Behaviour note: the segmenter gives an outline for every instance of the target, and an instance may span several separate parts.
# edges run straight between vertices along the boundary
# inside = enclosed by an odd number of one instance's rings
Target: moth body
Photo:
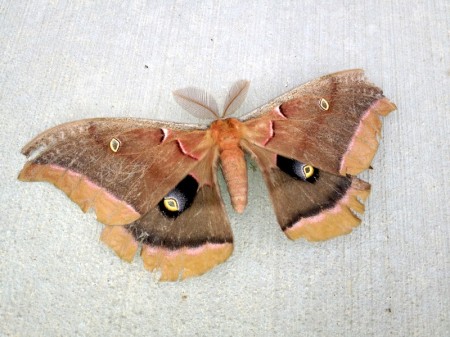
[[[213,121],[210,128],[212,138],[219,150],[220,160],[223,174],[225,178],[230,196],[232,205],[236,212],[242,213],[247,205],[247,196],[248,184],[246,163],[244,153],[239,144],[242,137],[242,123],[238,120],[234,118]]]
[[[161,280],[173,281],[203,274],[229,257],[233,250],[233,236],[217,182],[217,163],[221,165],[233,207],[240,214],[247,205],[247,173],[244,151],[252,156],[262,172],[281,229],[289,239],[325,240],[348,233],[362,222],[358,214],[364,213],[364,201],[370,193],[370,184],[355,176],[369,168],[377,149],[381,127],[381,118],[397,107],[383,95],[382,90],[368,81],[362,70],[354,69],[327,75],[293,89],[239,119],[229,118],[242,103],[248,90],[249,81],[239,80],[229,90],[221,114],[214,98],[199,88],[185,88],[174,92],[175,100],[192,115],[204,119],[215,119],[209,127],[130,118],[95,118],[67,123],[43,132],[27,144],[21,152],[29,158],[18,178],[23,181],[47,181],[58,187],[85,212],[93,208],[99,221],[106,225],[100,238],[124,260],[130,262],[139,250],[146,269],[160,271]]]

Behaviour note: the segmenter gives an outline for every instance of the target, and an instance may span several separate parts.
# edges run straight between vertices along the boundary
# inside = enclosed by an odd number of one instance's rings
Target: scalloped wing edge
[[[121,225],[128,224],[140,218],[142,215],[126,202],[120,200],[104,189],[92,182],[86,177],[80,174],[56,165],[44,165],[31,162],[27,162],[19,174],[18,179],[22,181],[35,181],[50,182],[61,190],[86,213],[90,208],[95,211],[98,221],[108,225]]]
[[[382,123],[380,117],[381,116],[385,116],[396,109],[395,104],[391,102],[385,97],[374,102],[374,104],[370,107],[367,110],[361,118],[358,126],[348,146],[347,150],[343,156],[340,163],[339,173],[342,175],[350,174],[351,175],[355,175],[367,169],[370,165],[377,151],[379,143],[378,138],[381,132]]]
[[[233,243],[212,243],[208,242],[198,247],[183,247],[173,250],[168,248],[152,246],[143,243],[140,254],[145,268],[151,272],[159,272],[159,281],[177,281],[192,277],[201,275],[223,262],[227,260],[233,251]],[[109,247],[123,260],[130,263],[134,258],[139,248],[139,244],[130,232],[122,226],[105,226],[100,237],[101,241]]]
[[[368,197],[370,193],[370,184],[354,177],[351,186],[345,195],[338,201],[334,207],[327,209],[316,215],[301,219],[296,223],[283,231],[289,239],[294,240],[304,238],[310,241],[320,241],[330,239],[334,237],[350,233],[352,229],[356,227],[362,222],[353,212],[357,212],[363,214],[365,209],[364,205],[360,200],[365,201]]]

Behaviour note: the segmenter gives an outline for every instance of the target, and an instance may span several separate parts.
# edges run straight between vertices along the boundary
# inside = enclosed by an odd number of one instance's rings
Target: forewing
[[[204,140],[206,131],[189,126],[132,119],[90,119],[60,125],[41,134],[24,147],[23,152],[27,157],[32,156],[20,173],[19,179],[25,181],[48,181],[62,190],[85,211],[91,208],[95,210],[99,221],[108,225],[122,225],[135,221],[151,209],[205,157],[210,150],[210,144]]]
[[[395,105],[383,96],[382,90],[368,82],[362,70],[350,70],[325,76],[294,89],[251,113],[243,118],[248,128],[244,138],[254,144],[286,157],[310,164],[324,171],[342,175],[350,174],[355,175],[369,167],[378,147],[378,138],[381,128],[380,116],[384,116],[395,109]]]

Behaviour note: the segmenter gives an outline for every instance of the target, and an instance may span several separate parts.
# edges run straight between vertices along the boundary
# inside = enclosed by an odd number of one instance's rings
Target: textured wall
[[[450,6],[448,1],[282,1],[169,1],[129,2],[115,1],[5,1],[0,1],[0,157],[0,225],[0,335],[13,336],[138,335],[202,336],[220,332],[224,336],[449,336],[450,289],[449,234],[449,28]],[[37,133],[62,122],[97,116],[131,116],[187,122],[198,122],[178,108],[171,97],[171,90],[192,84],[210,90],[221,102],[231,82],[242,77],[253,82],[242,111],[249,111],[298,84],[330,72],[357,67],[365,68],[369,77],[398,105],[398,111],[385,118],[381,147],[373,163],[374,170],[361,175],[373,184],[362,226],[350,235],[322,243],[290,242],[278,228],[260,172],[250,170],[250,202],[245,214],[239,216],[230,209],[228,196],[223,192],[235,236],[235,252],[229,260],[204,276],[179,283],[159,283],[143,267],[140,258],[128,265],[97,240],[102,227],[91,214],[85,215],[58,190],[48,184],[24,184],[15,179],[24,161],[19,149]]]

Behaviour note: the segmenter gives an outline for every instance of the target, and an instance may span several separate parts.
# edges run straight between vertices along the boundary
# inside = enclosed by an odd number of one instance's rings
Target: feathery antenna
[[[180,89],[173,92],[174,99],[183,109],[187,111],[194,116],[203,119],[212,119],[220,117],[218,111],[218,106],[214,98],[205,91],[201,89],[193,87],[187,87],[189,88]]]
[[[223,109],[222,118],[233,114],[242,104],[247,94],[249,88],[250,82],[246,80],[240,80],[235,82],[230,89],[225,101]]]
[[[229,91],[224,104],[222,115],[220,117],[217,103],[213,97],[204,90],[194,87],[190,87],[173,91],[173,95],[176,102],[185,110],[195,117],[202,119],[217,119],[226,117],[233,114],[242,104],[248,92],[250,82],[246,80],[239,80],[233,84]]]

